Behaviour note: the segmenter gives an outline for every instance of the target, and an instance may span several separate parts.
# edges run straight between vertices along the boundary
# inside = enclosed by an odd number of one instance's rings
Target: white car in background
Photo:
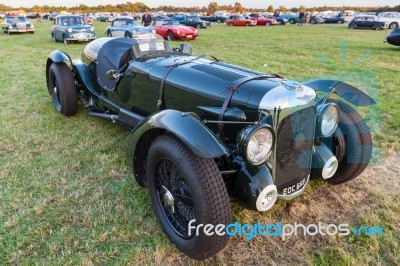
[[[399,27],[400,23],[400,15],[397,15],[396,17],[396,13],[399,14],[400,14],[400,13],[394,12],[386,12],[384,13],[380,13],[378,17],[379,17],[380,20],[388,23],[388,28],[391,29],[395,29]]]

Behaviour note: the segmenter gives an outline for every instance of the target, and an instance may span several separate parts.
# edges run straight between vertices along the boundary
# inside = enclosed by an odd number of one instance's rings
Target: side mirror
[[[114,80],[120,76],[122,75],[116,72],[118,71],[114,70],[110,70],[106,72],[106,78],[109,80]]]

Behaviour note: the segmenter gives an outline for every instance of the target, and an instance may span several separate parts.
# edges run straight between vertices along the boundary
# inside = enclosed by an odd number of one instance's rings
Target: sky
[[[267,8],[270,4],[275,8],[282,5],[288,8],[304,6],[308,7],[323,6],[344,6],[342,5],[351,6],[394,6],[399,5],[399,0],[341,0],[300,0],[296,1],[290,0],[272,0],[268,1],[256,0],[188,0],[184,1],[172,0],[114,0],[98,0],[94,1],[74,0],[16,0],[8,1],[0,0],[0,4],[2,4],[14,7],[31,7],[35,5],[64,6],[68,7],[77,6],[80,4],[84,4],[90,6],[105,5],[110,4],[114,5],[129,2],[135,3],[136,2],[141,2],[152,8],[162,5],[181,6],[187,7],[198,6],[207,6],[211,2],[216,2],[220,5],[234,5],[235,2],[240,2],[245,8]]]

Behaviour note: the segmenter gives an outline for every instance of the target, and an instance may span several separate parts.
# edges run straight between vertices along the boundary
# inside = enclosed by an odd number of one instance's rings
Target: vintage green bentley
[[[129,157],[134,177],[139,185],[147,187],[158,218],[164,231],[177,248],[192,258],[200,260],[215,256],[227,243],[229,237],[219,226],[219,233],[210,233],[211,226],[227,225],[232,222],[230,199],[236,199],[249,208],[261,212],[269,210],[278,199],[291,200],[304,192],[311,179],[321,179],[333,184],[343,183],[361,174],[371,159],[372,142],[369,128],[352,105],[366,106],[376,103],[368,95],[353,86],[337,80],[314,80],[303,83],[292,81],[275,74],[266,74],[222,62],[211,56],[205,55],[193,56],[191,46],[185,43],[175,48],[155,34],[132,39],[103,37],[91,42],[84,49],[80,59],[71,60],[70,56],[60,51],[53,51],[47,59],[46,70],[47,87],[56,110],[66,116],[76,115],[78,101],[89,109],[89,115],[125,124],[131,131],[128,143]]]

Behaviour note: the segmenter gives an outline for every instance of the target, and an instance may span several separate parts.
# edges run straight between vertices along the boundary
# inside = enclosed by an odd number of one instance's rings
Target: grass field
[[[85,44],[51,43],[50,34],[51,21],[34,25],[38,28],[35,34],[0,34],[0,93],[0,265],[30,265],[189,264],[254,264],[377,265],[395,265],[400,263],[399,177],[400,123],[400,95],[399,48],[382,43],[388,31],[352,30],[340,25],[321,25],[261,27],[229,27],[217,25],[210,29],[201,29],[199,38],[192,43],[194,54],[209,53],[224,61],[268,73],[277,73],[289,78],[303,81],[313,78],[335,77],[356,85],[367,91],[380,103],[376,107],[359,110],[366,115],[373,132],[374,142],[376,146],[374,162],[362,176],[348,184],[333,186],[322,183],[313,183],[303,196],[291,202],[278,202],[271,211],[262,214],[246,210],[236,203],[232,204],[234,219],[243,224],[261,221],[265,223],[347,223],[353,226],[368,225],[381,225],[384,229],[384,237],[342,237],[336,236],[292,237],[285,241],[271,237],[257,237],[250,242],[241,237],[233,237],[226,248],[214,258],[201,263],[190,260],[175,249],[164,234],[154,214],[147,191],[141,188],[133,181],[124,152],[124,146],[128,131],[107,121],[90,117],[81,105],[75,117],[66,118],[55,112],[45,84],[45,63],[50,52],[57,49],[67,52],[73,58],[78,58]],[[106,23],[96,23],[97,36],[103,36]]]

